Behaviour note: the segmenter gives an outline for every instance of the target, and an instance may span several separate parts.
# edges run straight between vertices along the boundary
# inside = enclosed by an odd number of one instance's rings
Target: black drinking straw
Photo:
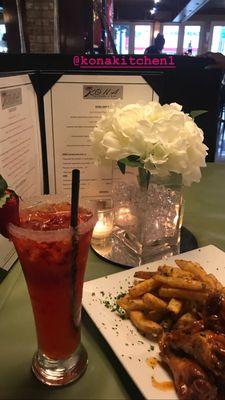
[[[77,286],[77,264],[78,242],[78,237],[75,232],[75,228],[72,231],[72,235],[71,264],[71,282],[72,288],[71,286],[72,294],[72,320],[74,321],[74,325],[76,325],[76,315],[75,310],[77,310],[78,303],[78,299],[77,297],[78,291],[76,290]],[[71,222],[70,220],[71,227],[76,228],[78,224],[78,212],[79,198],[80,176],[80,172],[77,168],[72,171],[72,179],[71,202]]]
[[[71,221],[70,224],[72,225],[70,226],[75,228],[77,226],[78,222],[78,211],[79,197],[80,177],[80,172],[78,169],[74,169],[73,171],[72,169],[72,184],[71,203]]]

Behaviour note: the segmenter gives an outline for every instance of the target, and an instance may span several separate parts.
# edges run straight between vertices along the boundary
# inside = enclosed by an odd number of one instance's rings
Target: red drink
[[[83,208],[79,208],[78,227],[75,231],[69,227],[70,217],[70,203],[54,203],[50,204],[42,203],[22,210],[20,216],[20,227],[10,226],[10,233],[21,263],[27,284],[32,304],[35,319],[39,352],[42,356],[54,360],[61,360],[71,357],[80,344],[80,322],[83,281],[88,252],[94,221],[92,212]]]

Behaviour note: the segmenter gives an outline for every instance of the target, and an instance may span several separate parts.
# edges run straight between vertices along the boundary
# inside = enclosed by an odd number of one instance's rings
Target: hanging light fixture
[[[151,15],[155,14],[156,10],[156,7],[154,7],[151,9],[150,10]]]
[[[155,6],[150,9],[150,14],[152,15],[156,13],[157,9]],[[159,3],[161,1],[159,0],[154,0],[154,3],[155,5]]]

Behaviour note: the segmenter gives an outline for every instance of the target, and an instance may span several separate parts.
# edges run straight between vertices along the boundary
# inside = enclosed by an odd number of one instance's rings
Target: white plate
[[[147,364],[146,360],[153,357],[159,358],[159,352],[158,345],[145,338],[137,331],[129,320],[123,320],[114,312],[105,306],[106,300],[113,304],[113,298],[123,291],[124,293],[133,282],[134,276],[134,272],[138,270],[155,270],[163,261],[158,261],[107,276],[84,283],[83,306],[120,361],[146,399],[151,400],[171,400],[178,399],[174,390],[161,391],[152,386],[151,380],[152,376],[159,382],[171,380],[166,371],[158,364],[154,369]],[[165,263],[169,265],[173,265],[176,258],[195,261],[201,264],[208,273],[213,273],[225,286],[225,253],[212,245],[209,245],[200,249],[194,250],[175,257],[168,258]],[[154,345],[154,349],[150,348]]]

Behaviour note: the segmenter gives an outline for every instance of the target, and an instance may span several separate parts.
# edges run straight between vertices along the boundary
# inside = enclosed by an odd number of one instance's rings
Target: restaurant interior
[[[191,0],[116,0],[94,1],[90,0],[64,1],[43,0],[39,1],[25,0],[14,1],[10,0],[0,2],[0,52],[10,54],[74,54],[78,53],[87,54],[144,54],[145,49],[152,44],[158,32],[166,38],[162,53],[174,55],[187,55],[193,57],[199,56],[208,52],[225,54],[225,5],[223,0]],[[215,154],[215,159],[222,162],[225,157],[223,97],[224,89],[222,83],[221,88],[221,103],[219,107],[217,142]]]
[[[0,400],[224,400],[225,370],[225,200],[225,0],[0,0],[0,360]],[[157,48],[157,37],[163,45]]]

